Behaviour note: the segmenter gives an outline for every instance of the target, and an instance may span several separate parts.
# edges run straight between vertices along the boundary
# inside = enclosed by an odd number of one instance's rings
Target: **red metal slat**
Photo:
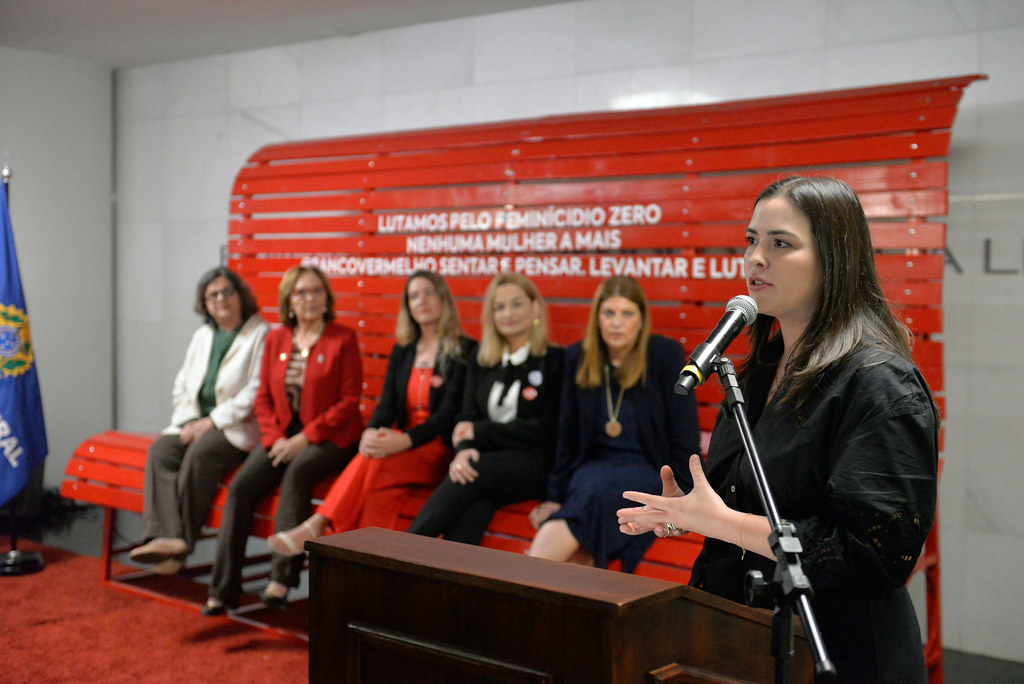
[[[896,307],[895,311],[897,318],[917,334],[934,333],[941,333],[943,329],[942,309],[936,308],[922,308],[916,307],[900,308]]]
[[[83,481],[96,481],[141,492],[143,488],[144,472],[140,470],[126,468],[122,465],[109,465],[104,463],[76,458],[71,458],[64,472],[65,478],[73,478]]]
[[[873,247],[877,250],[884,249],[932,249],[943,250],[946,245],[945,235],[947,226],[943,223],[938,223],[912,221],[908,222],[869,222]]]
[[[133,450],[146,451],[150,443],[158,437],[160,433],[148,432],[124,432],[109,430],[91,436],[87,441],[98,446],[109,446]]]
[[[376,336],[365,333],[371,332],[360,329],[358,339],[360,350],[363,354],[374,354],[383,357],[387,357],[395,343],[394,337],[390,334],[394,328],[394,321],[385,321],[390,328],[385,328],[384,336]]]
[[[883,283],[883,291],[888,301],[895,304],[905,306],[942,306],[942,283],[929,281],[925,282]]]
[[[106,486],[99,486],[84,482],[66,481],[61,484],[61,493],[62,497],[117,509],[141,513],[143,509],[143,496],[141,492],[116,489]]]
[[[675,568],[641,562],[637,568],[635,574],[639,576],[654,578],[685,585],[689,583],[691,574],[689,570],[682,570]]]
[[[675,565],[691,569],[695,560],[701,549],[704,539],[701,535],[691,533],[684,536],[659,538],[655,542],[644,556],[645,561]]]
[[[108,462],[135,468],[141,471],[145,465],[146,449],[139,449],[137,445],[118,446],[106,445],[87,440],[74,450],[73,455],[84,460],[90,460]]]
[[[903,280],[941,280],[944,272],[944,256],[940,254],[922,254],[909,256],[888,254],[880,254],[875,256],[876,266],[880,276],[884,281]]]

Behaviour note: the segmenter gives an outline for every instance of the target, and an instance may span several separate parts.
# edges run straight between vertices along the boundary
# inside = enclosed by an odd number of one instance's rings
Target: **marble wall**
[[[252,152],[266,143],[577,112],[693,104],[977,73],[990,77],[967,88],[953,133],[950,169],[949,264],[946,271],[945,305],[948,413],[940,501],[943,553],[944,643],[950,648],[1020,661],[1024,636],[1018,625],[1024,604],[1015,586],[1016,567],[1024,565],[1024,517],[1018,513],[1018,478],[1024,479],[1024,421],[1012,417],[1020,403],[1024,364],[1013,343],[1024,331],[1024,235],[1016,221],[1024,206],[1024,3],[995,0],[789,0],[780,4],[748,0],[580,0],[546,7],[117,71],[115,87],[117,425],[123,429],[157,429],[170,413],[169,387],[197,318],[190,310],[193,284],[203,270],[218,262],[226,237],[229,192],[236,172]]]
[[[50,455],[43,465],[45,486],[57,486],[70,454],[84,436],[112,426],[113,412],[111,402],[114,352],[110,345],[113,332],[112,167],[112,79],[110,71],[89,63],[58,56],[0,47],[0,166],[6,160],[13,173],[10,186],[10,210],[39,377]]]

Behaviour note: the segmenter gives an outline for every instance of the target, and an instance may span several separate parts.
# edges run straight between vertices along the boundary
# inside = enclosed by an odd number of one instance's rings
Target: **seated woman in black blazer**
[[[468,374],[461,413],[452,435],[457,452],[444,478],[407,531],[432,537],[443,534],[446,539],[478,545],[496,509],[504,505],[544,497],[546,475],[552,465],[565,351],[548,343],[546,305],[535,285],[523,275],[504,272],[491,281],[483,302],[481,346]]]
[[[530,513],[532,524],[539,528],[528,554],[561,561],[570,560],[606,567],[610,560],[620,559],[624,572],[633,572],[653,540],[653,536],[627,536],[619,531],[617,512],[623,505],[622,490],[648,491],[661,485],[659,469],[663,461],[671,465],[683,490],[692,488],[687,463],[688,454],[699,452],[699,430],[694,397],[675,394],[673,386],[686,359],[680,343],[652,333],[648,305],[641,286],[632,278],[614,277],[602,282],[594,296],[585,338],[567,349],[555,464],[547,482],[546,500]],[[648,490],[635,485],[647,482]]]

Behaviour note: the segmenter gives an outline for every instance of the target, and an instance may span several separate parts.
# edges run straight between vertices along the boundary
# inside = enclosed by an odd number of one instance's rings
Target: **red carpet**
[[[19,549],[40,552],[46,564],[44,571],[28,575],[0,577],[0,682],[7,684],[38,684],[46,682],[136,682],[201,684],[207,682],[255,682],[282,683],[308,680],[308,645],[220,618],[205,618],[194,611],[118,591],[99,584],[100,560],[19,540]],[[2,554],[10,550],[7,538],[0,543]]]

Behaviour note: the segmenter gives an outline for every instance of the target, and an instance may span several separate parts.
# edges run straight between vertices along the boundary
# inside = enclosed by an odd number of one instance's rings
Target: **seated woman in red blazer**
[[[413,487],[434,487],[444,478],[451,455],[450,439],[461,400],[466,373],[477,343],[463,334],[452,295],[442,277],[430,271],[416,271],[406,283],[396,330],[397,343],[390,354],[382,396],[360,441],[359,452],[338,479],[314,515],[289,531],[273,535],[267,541],[276,554],[301,556],[305,541],[325,533],[329,527],[336,532],[372,526],[396,529],[403,501]]]
[[[202,611],[204,615],[217,615],[237,606],[242,584],[241,573],[246,543],[252,527],[253,512],[260,500],[280,485],[275,525],[279,529],[289,529],[307,517],[313,486],[326,477],[341,470],[351,459],[364,424],[358,407],[362,388],[362,367],[355,332],[334,322],[333,299],[327,278],[314,266],[296,266],[286,272],[279,287],[279,315],[284,324],[267,335],[261,370],[261,380],[254,407],[260,429],[260,444],[251,452],[231,482],[219,532],[209,598]],[[288,588],[297,586],[302,566],[301,560],[275,555],[271,565],[271,580],[261,597],[269,607],[286,608]]]

